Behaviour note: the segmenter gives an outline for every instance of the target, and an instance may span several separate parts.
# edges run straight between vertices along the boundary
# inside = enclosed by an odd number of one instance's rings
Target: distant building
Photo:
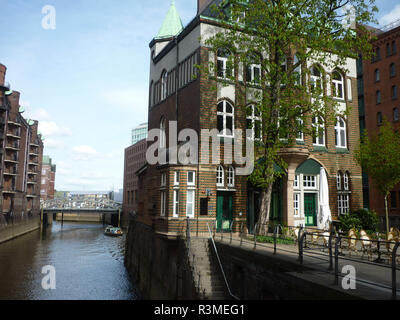
[[[23,117],[24,108],[20,106],[20,93],[16,91],[11,90],[9,84],[5,82],[6,67],[0,63],[0,242],[30,231],[39,226],[38,222],[40,210],[40,183],[42,164],[43,144],[41,136],[38,132],[38,121],[28,120]],[[18,230],[12,232],[12,236],[10,236],[10,230]]]
[[[366,129],[368,133],[376,133],[385,118],[390,121],[395,129],[400,129],[400,62],[399,58],[400,54],[400,19],[381,29],[373,29],[376,37],[372,42],[375,53],[371,59],[360,59],[357,68],[358,75],[360,126],[361,130]],[[384,198],[378,190],[373,181],[364,172],[363,177],[363,187],[364,197],[369,200],[364,203],[364,206],[376,211],[380,217],[382,225],[386,225],[385,218]],[[390,193],[389,204],[389,223],[391,227],[400,227],[400,185],[396,185]]]
[[[52,159],[48,156],[44,155],[46,156],[43,156],[43,161],[41,179],[41,189],[40,193],[41,199],[45,201],[50,199],[54,199],[55,195],[55,183],[56,165],[52,164]]]
[[[132,130],[132,145],[136,144],[139,141],[147,138],[148,126],[148,124],[147,123],[143,123],[133,129]]]
[[[123,226],[126,226],[127,221],[130,214],[137,210],[137,205],[136,200],[139,186],[138,185],[138,178],[136,174],[137,171],[146,164],[146,158],[147,142],[144,138],[135,144],[125,149],[124,166],[124,173],[123,196],[123,219],[122,217]]]

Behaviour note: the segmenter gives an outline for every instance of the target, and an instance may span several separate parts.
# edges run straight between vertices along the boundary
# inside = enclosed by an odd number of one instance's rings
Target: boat
[[[118,227],[109,226],[105,229],[104,233],[105,235],[110,236],[122,236],[123,234],[122,229]]]

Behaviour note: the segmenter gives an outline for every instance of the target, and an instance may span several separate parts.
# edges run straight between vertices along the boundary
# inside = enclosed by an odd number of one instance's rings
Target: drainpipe
[[[178,98],[179,80],[179,47],[178,40],[177,36],[174,36],[174,39],[176,47],[176,52],[177,50],[176,57],[176,65],[175,84],[175,95],[176,101],[175,105],[176,109],[176,120],[178,123]]]

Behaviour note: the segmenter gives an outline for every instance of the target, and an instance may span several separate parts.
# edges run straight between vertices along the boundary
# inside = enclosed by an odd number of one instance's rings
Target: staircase
[[[214,262],[212,248],[209,247],[209,239],[191,237],[191,255],[190,260],[193,272],[194,282],[200,298],[212,300],[222,300],[229,299],[225,290],[225,284],[221,275],[218,264]]]

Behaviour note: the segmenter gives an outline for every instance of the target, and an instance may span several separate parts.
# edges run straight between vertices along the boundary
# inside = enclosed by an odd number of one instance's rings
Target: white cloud
[[[52,138],[48,138],[44,140],[44,145],[46,149],[53,149],[64,148],[65,146],[64,142]]]
[[[380,26],[384,26],[393,22],[399,19],[400,19],[400,6],[399,4],[395,6],[392,11],[388,13],[381,17],[380,21]]]
[[[69,129],[65,127],[61,127],[57,125],[54,121],[39,121],[39,130],[43,135],[44,137],[63,136],[71,136],[73,132]]]
[[[90,146],[86,145],[83,145],[79,146],[73,147],[72,152],[73,150],[73,160],[76,161],[90,161],[95,156],[98,154],[96,150]]]
[[[24,114],[24,118],[36,120],[41,121],[48,121],[50,120],[50,116],[48,112],[45,109],[41,108],[31,109],[30,104],[29,102],[21,101],[20,104],[25,107],[26,110]]]

